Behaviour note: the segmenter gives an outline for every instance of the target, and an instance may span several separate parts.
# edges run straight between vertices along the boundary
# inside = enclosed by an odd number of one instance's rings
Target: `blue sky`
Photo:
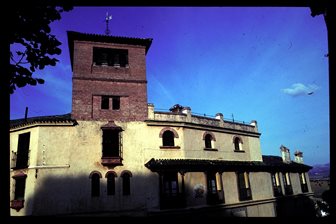
[[[57,58],[61,61],[54,67],[48,67],[34,75],[45,79],[45,84],[32,87],[19,88],[11,97],[10,114],[11,119],[24,118],[25,106],[29,107],[29,117],[71,113],[72,77],[66,31],[69,30],[88,33],[104,34],[105,28],[104,20],[106,12],[113,15],[109,25],[111,35],[146,38],[153,38],[153,42],[147,54],[148,102],[154,104],[155,108],[168,109],[176,103],[191,107],[192,112],[211,115],[221,112],[225,118],[249,122],[256,119],[261,136],[261,150],[264,155],[280,155],[280,144],[290,148],[292,160],[294,151],[298,149],[303,152],[304,162],[310,165],[328,163],[330,158],[328,60],[326,56],[328,49],[326,25],[322,16],[310,17],[310,8],[291,7],[139,7],[76,7],[71,11],[62,14],[62,19],[51,24],[52,31],[62,43],[62,54]]]

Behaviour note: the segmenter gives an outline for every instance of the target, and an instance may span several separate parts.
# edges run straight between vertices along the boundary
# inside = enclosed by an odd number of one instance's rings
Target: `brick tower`
[[[105,120],[128,121],[144,121],[147,117],[147,90],[146,67],[146,54],[151,44],[152,39],[148,39],[121,37],[91,34],[87,34],[71,31],[67,31],[73,77],[72,90],[72,118],[80,120]]]

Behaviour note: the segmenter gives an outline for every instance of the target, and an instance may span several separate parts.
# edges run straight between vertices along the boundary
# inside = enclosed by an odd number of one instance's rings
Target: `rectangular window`
[[[282,191],[279,179],[279,173],[273,173],[271,174],[272,180],[273,189],[274,197],[282,196],[280,195],[282,195]]]
[[[119,110],[120,108],[120,97],[115,96],[113,97],[112,98],[112,109],[115,110]]]
[[[290,175],[287,171],[287,173],[283,173],[283,179],[285,191],[286,196],[287,195],[292,195],[293,193],[292,187],[291,184]]]
[[[120,96],[101,96],[101,109],[105,109],[106,110],[110,109],[110,98],[112,102],[112,110],[119,110],[120,108]]]
[[[93,50],[93,65],[104,66],[123,67],[127,67],[128,65],[128,50],[126,49],[120,49],[104,48],[94,47]]]
[[[101,109],[109,109],[109,97],[107,96],[102,96],[101,99]]]
[[[166,173],[163,177],[163,192],[167,197],[176,196],[177,196],[178,192],[178,186],[177,173]]]
[[[251,190],[249,180],[249,173],[245,172],[240,172],[238,173],[237,174],[238,185],[239,193],[239,200],[242,201],[247,200],[251,200],[252,198]]]
[[[305,173],[299,173],[301,187],[302,193],[308,192],[308,187],[307,185]]]
[[[119,157],[120,155],[120,130],[108,129],[104,130],[103,131],[103,157]]]
[[[19,135],[18,144],[17,156],[16,167],[18,169],[27,168],[28,166],[29,152],[30,136],[30,132],[22,134]]]
[[[27,178],[16,178],[15,181],[15,192],[14,199],[17,200],[24,200],[25,191],[26,179]]]
[[[208,194],[217,194],[216,179],[216,177],[214,173],[210,173],[207,175],[208,187]]]

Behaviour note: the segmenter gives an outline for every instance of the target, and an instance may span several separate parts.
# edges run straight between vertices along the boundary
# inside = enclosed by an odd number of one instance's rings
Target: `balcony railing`
[[[301,184],[301,187],[302,193],[308,192],[308,188],[307,184]]]
[[[273,186],[274,197],[278,197],[283,195],[282,191],[281,186]]]
[[[102,157],[101,160],[102,165],[107,166],[116,166],[123,165],[122,162],[122,158],[120,157]]]
[[[221,189],[220,191],[218,191],[214,193],[212,193],[208,192],[207,197],[207,203],[210,204],[219,204],[224,203],[224,193]]]
[[[10,208],[15,209],[17,211],[18,211],[22,208],[24,207],[24,200],[18,199],[20,200],[12,200],[11,203]]]
[[[285,185],[285,194],[288,195],[292,195],[293,194],[293,190],[291,185],[287,185],[286,187]]]
[[[186,206],[185,195],[184,193],[178,193],[173,195],[171,194],[161,194],[160,197],[160,208],[163,209],[180,208],[182,208]]]
[[[252,198],[251,189],[249,188],[243,188],[239,189],[239,199],[240,201],[251,200]]]

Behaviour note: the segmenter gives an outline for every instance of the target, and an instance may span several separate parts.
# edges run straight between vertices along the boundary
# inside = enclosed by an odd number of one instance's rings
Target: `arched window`
[[[242,151],[241,143],[242,144],[243,143],[240,137],[236,136],[236,138],[235,136],[233,140],[234,146],[234,150],[237,151]]]
[[[115,177],[117,176],[115,172],[111,171],[110,171],[106,174],[107,182],[107,195],[115,195]]]
[[[212,137],[210,134],[207,134],[204,139],[205,141],[205,148],[212,148],[212,143],[211,145]]]
[[[167,130],[162,134],[163,146],[174,146],[174,133],[171,131]]]
[[[123,185],[122,187],[123,191],[123,195],[130,195],[130,179],[132,176],[131,172],[127,171],[123,171],[121,175],[122,179],[122,183]]]
[[[95,171],[90,174],[91,182],[91,195],[92,197],[96,197],[100,196],[100,182],[101,174],[99,172],[95,172]]]

